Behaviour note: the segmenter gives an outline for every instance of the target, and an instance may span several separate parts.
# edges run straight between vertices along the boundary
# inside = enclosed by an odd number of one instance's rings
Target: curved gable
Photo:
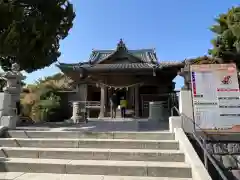
[[[90,55],[90,60],[92,64],[107,63],[112,63],[116,62],[121,63],[126,63],[127,59],[129,63],[157,63],[157,57],[154,49],[146,49],[132,50],[128,50],[122,40],[122,38],[117,45],[117,46],[116,50],[93,50],[91,56]],[[108,60],[112,57],[112,61]],[[122,61],[121,59],[122,57]]]

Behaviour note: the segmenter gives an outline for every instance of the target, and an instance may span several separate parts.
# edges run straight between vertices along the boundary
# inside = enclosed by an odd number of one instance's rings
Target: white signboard
[[[240,125],[240,102],[239,95],[240,97],[236,66],[235,64],[205,64],[203,65],[191,65],[191,76],[192,90],[194,110],[194,116],[196,124],[196,129],[200,128],[203,129],[232,129],[236,125]]]

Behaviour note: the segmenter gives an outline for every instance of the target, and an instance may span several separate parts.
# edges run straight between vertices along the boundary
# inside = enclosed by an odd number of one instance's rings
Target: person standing
[[[117,103],[118,105],[117,101],[117,97],[116,93],[113,93],[113,94],[110,98],[111,113],[111,118],[116,118],[116,115]]]
[[[123,97],[122,96],[120,101],[121,113],[121,117],[124,118],[125,118],[126,114],[127,102],[127,100]]]

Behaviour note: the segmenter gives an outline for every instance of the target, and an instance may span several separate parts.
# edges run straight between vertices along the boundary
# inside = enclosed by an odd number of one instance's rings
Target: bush
[[[59,91],[60,90],[66,89],[66,87],[71,87],[71,85],[72,81],[68,79],[63,75],[62,74],[58,75],[59,74],[53,76],[47,77],[43,80],[39,80],[36,84],[30,85],[27,86],[27,90],[25,87],[25,91],[21,94],[22,116],[29,117],[35,122],[44,121],[45,121],[56,118],[59,113],[61,98]],[[52,79],[57,77],[57,80]]]

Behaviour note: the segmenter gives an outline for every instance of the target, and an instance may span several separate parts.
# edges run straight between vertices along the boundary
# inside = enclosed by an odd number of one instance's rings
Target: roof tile
[[[128,54],[129,53],[134,56],[141,59],[144,62],[149,63],[153,62],[157,62],[157,58],[154,49],[142,49],[138,50],[128,50]],[[115,52],[115,50],[94,50],[91,55],[89,60],[90,60],[96,63],[99,62],[108,56]]]

